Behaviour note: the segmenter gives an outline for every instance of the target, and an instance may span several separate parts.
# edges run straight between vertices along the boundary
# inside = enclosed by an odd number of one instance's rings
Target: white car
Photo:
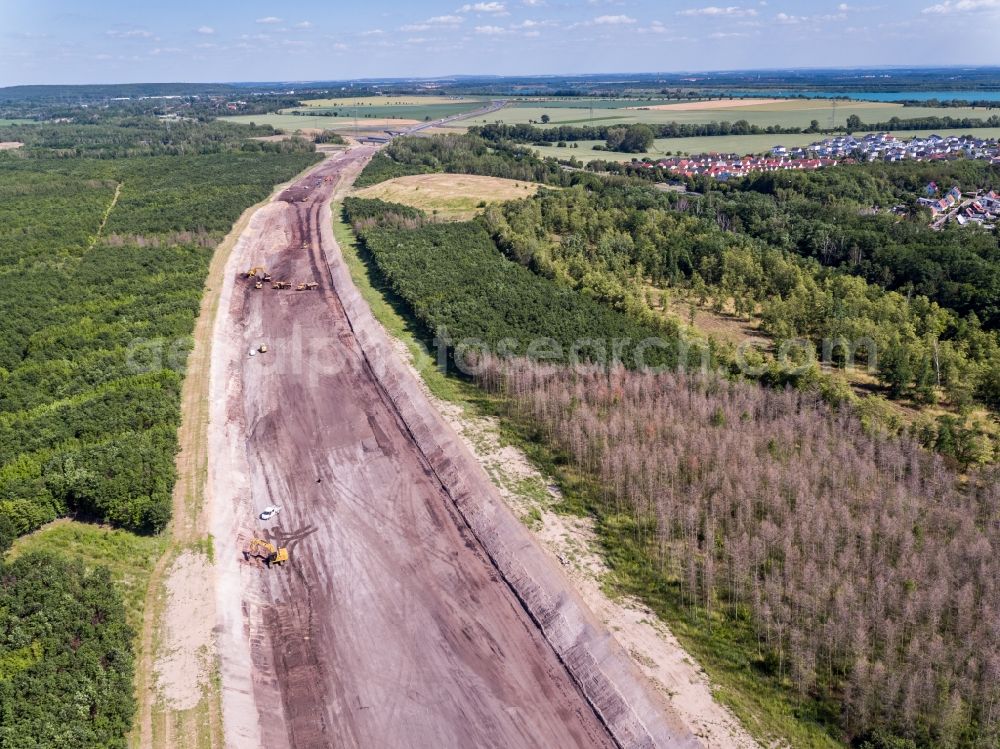
[[[280,512],[282,508],[275,506],[269,506],[262,511],[259,515],[260,520],[265,521],[270,520]]]

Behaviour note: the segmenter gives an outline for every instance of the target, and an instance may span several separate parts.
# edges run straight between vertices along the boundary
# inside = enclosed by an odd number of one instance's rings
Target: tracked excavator
[[[276,565],[280,565],[288,561],[289,555],[286,548],[278,548],[273,544],[263,539],[253,538],[248,544],[244,551],[247,558],[254,557],[259,557],[269,566]]]

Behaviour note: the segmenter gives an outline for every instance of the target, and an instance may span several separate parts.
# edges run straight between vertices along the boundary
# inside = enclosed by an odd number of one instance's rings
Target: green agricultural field
[[[4,119],[0,118],[0,127],[12,125],[17,125],[36,124],[36,121],[32,120],[20,119]]]
[[[277,129],[290,133],[300,129],[312,129],[346,131],[353,129],[357,121],[358,128],[365,129],[392,127],[407,122],[419,122],[429,118],[434,120],[473,110],[479,107],[479,103],[467,104],[436,105],[416,107],[383,107],[359,108],[356,121],[353,109],[336,110],[298,109],[304,114],[298,115],[292,114],[292,110],[284,110],[279,113],[222,117],[218,120],[244,124],[253,123],[260,125],[270,125]],[[316,113],[320,111],[336,111],[338,116],[323,116]]]
[[[670,154],[733,153],[742,155],[766,152],[776,145],[791,147],[808,145],[823,139],[828,136],[810,134],[795,134],[791,135],[755,135],[721,136],[657,139],[653,150],[646,154],[629,154],[594,150],[593,145],[603,145],[604,141],[577,141],[578,148],[572,148],[572,142],[562,149],[556,146],[534,147],[539,154],[546,157],[550,156],[562,160],[574,157],[585,163],[591,160],[626,161],[647,156],[655,158]],[[982,128],[970,131],[978,137],[987,138],[1000,138],[1000,128]],[[910,138],[930,135],[931,131],[893,131],[894,135],[901,138]],[[932,131],[943,136],[969,134],[967,129]]]
[[[241,124],[270,125],[276,129],[291,133],[300,129],[317,129],[326,130],[343,129],[347,127],[353,127],[353,119],[346,121],[338,118],[302,115],[280,114],[268,114],[231,116],[218,118],[220,120]]]
[[[906,119],[936,116],[987,118],[998,111],[979,108],[963,108],[945,109],[922,107],[907,107],[893,103],[861,102],[838,102],[835,111],[832,102],[823,100],[789,100],[758,104],[742,105],[738,99],[729,107],[719,100],[709,102],[669,104],[662,109],[630,109],[636,102],[622,100],[616,108],[612,101],[594,102],[593,117],[589,102],[577,100],[578,107],[567,106],[565,102],[547,102],[527,101],[510,103],[503,111],[464,121],[466,125],[480,125],[498,121],[508,124],[524,124],[530,121],[538,122],[545,113],[550,117],[550,125],[623,124],[662,124],[674,122],[689,124],[744,120],[757,126],[808,127],[812,120],[817,120],[821,127],[829,127],[832,118],[836,125],[843,126],[850,115],[857,115],[864,122],[884,122],[895,116]],[[647,106],[652,103],[639,102],[637,106]]]
[[[297,111],[314,115],[324,114],[328,118],[352,119],[356,116],[360,119],[385,118],[414,120],[439,119],[476,110],[484,106],[482,101],[455,102],[451,101],[446,103],[424,103],[408,105],[357,106],[349,105],[330,107],[305,107],[294,110],[282,110],[282,115]]]

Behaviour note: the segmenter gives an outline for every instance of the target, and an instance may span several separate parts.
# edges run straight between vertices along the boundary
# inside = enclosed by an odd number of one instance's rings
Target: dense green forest
[[[5,159],[0,161],[0,300],[4,330],[0,346],[0,505],[21,534],[69,511],[106,520],[137,530],[158,531],[169,517],[180,378],[213,245],[245,208],[267,195],[272,186],[314,161],[313,154],[238,153],[108,160]]]
[[[399,138],[374,157],[355,183],[360,188],[398,177],[431,172],[439,172],[482,175],[559,185],[572,184],[582,176],[568,173],[552,160],[542,160],[531,149],[509,144],[491,144],[476,136],[437,135],[427,138]]]
[[[983,161],[963,160],[942,164],[915,163],[855,165],[795,174],[773,173],[752,176],[731,187],[724,199],[713,191],[706,210],[717,210],[732,219],[732,228],[829,265],[840,267],[887,288],[922,294],[963,315],[976,314],[987,328],[1000,328],[1000,241],[995,233],[952,225],[939,232],[927,228],[928,216],[914,203],[927,184],[935,181],[946,189],[956,184],[964,190],[1000,188],[1000,168]],[[915,218],[902,221],[886,209],[898,204],[906,204]]]
[[[101,125],[38,126],[25,149],[0,156],[0,553],[15,539],[62,515],[103,522],[140,533],[158,532],[170,519],[181,383],[212,250],[243,211],[318,158],[308,143],[270,144],[246,139],[260,134],[252,128],[185,125],[178,127],[151,118],[131,126],[117,120]],[[131,633],[125,628],[120,597],[102,569],[87,570],[65,559],[26,557],[3,568],[0,578],[0,747],[122,747],[133,714]]]
[[[946,190],[955,185],[966,191],[1000,188],[1000,167],[976,159],[931,163],[916,162],[845,165],[808,172],[760,173],[726,183],[703,177],[687,179],[687,190],[705,194],[707,199],[696,203],[689,197],[672,199],[698,215],[712,217],[722,229],[754,237],[773,246],[862,277],[874,284],[909,295],[921,294],[962,316],[975,316],[985,329],[1000,329],[1000,237],[988,231],[948,224],[941,232],[929,228],[930,214],[916,202],[932,181]],[[654,181],[674,181],[676,176],[662,169],[597,161],[588,166],[595,171]],[[905,218],[890,210],[897,205],[906,209]]]
[[[917,405],[945,403],[953,413],[910,423],[921,441],[967,464],[994,459],[990,425],[962,414],[977,403],[1000,407],[1000,347],[995,326],[1000,270],[996,238],[987,232],[931,231],[918,211],[908,220],[883,209],[909,198],[910,204],[930,181],[969,188],[989,186],[998,170],[981,161],[962,161],[939,164],[870,164],[809,172],[764,174],[731,184],[697,180],[688,185],[704,195],[681,195],[653,190],[643,185],[644,170],[624,165],[611,175],[576,170],[553,172],[517,146],[487,144],[475,135],[396,140],[389,151],[393,163],[430,169],[507,176],[530,164],[541,182],[574,189],[542,191],[532,199],[488,209],[483,220],[505,254],[544,276],[643,320],[651,313],[650,286],[743,319],[757,318],[777,349],[804,339],[812,342],[817,360],[843,367],[851,357],[856,366],[872,369],[887,396]],[[742,351],[736,371],[757,370],[765,382],[822,388],[833,402],[849,401],[864,409],[873,421],[896,432],[907,425],[876,396],[858,398],[843,378],[820,377],[818,368],[780,367],[752,351]]]
[[[426,223],[424,215],[415,209],[376,200],[349,198],[344,203],[345,214],[395,293],[407,303],[428,332],[451,347],[474,341],[470,354],[481,351],[480,343],[489,351],[517,355],[527,353],[553,362],[611,357],[613,342],[619,342],[616,357],[631,364],[642,341],[660,337],[665,343],[644,353],[650,366],[676,363],[678,330],[667,322],[639,321],[533,273],[501,255],[483,226],[475,222],[440,224]]]
[[[81,561],[71,562],[58,555],[36,553],[0,565],[0,745],[6,749],[41,749],[45,747],[91,747],[105,749],[124,749],[135,706],[132,685],[134,662],[131,642],[133,634],[125,621],[125,611],[121,599],[105,569],[86,570]]]
[[[29,124],[0,127],[0,141],[18,141],[25,144],[19,154],[41,158],[71,158],[85,156],[99,158],[123,158],[132,156],[202,154],[238,151],[249,153],[263,153],[312,152],[312,146],[301,139],[273,142],[252,139],[275,135],[272,126],[242,125],[219,121],[205,123],[182,119],[163,119],[145,116],[102,118],[92,123]]]
[[[729,303],[738,317],[758,316],[777,349],[803,338],[813,343],[816,359],[842,366],[849,354],[856,366],[871,367],[891,397],[934,403],[943,398],[963,407],[976,400],[996,408],[1000,403],[1000,341],[995,331],[984,330],[975,316],[962,317],[920,294],[904,295],[840,271],[827,269],[814,260],[741,232],[722,229],[715,210],[706,217],[703,203],[686,206],[675,197],[636,186],[609,184],[597,189],[543,190],[534,198],[488,209],[483,219],[501,248],[511,257],[543,275],[625,311],[638,315],[649,308],[648,285],[691,292],[703,305],[710,300],[719,312]],[[967,463],[992,459],[991,451],[977,436],[964,433],[956,446],[955,426],[948,420],[920,424],[921,439]],[[856,400],[847,388],[834,392],[838,399]],[[814,375],[800,376],[800,384],[810,384]],[[784,381],[765,371],[765,380]]]

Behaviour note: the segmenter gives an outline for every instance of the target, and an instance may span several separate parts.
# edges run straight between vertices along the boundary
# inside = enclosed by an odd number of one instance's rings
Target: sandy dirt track
[[[215,540],[219,653],[227,747],[449,747],[694,746],[698,745],[568,589],[568,584],[498,499],[487,478],[426,400],[353,288],[331,234],[329,206],[330,193],[347,187],[373,151],[365,146],[333,156],[256,213],[231,254],[213,344],[209,482]],[[240,549],[255,534],[289,549],[291,564],[271,570],[245,562]],[[256,289],[238,274],[252,265],[264,265],[276,280],[319,282],[318,291]],[[270,503],[284,507],[277,520],[262,524],[255,515]],[[263,342],[269,353],[247,355]]]

